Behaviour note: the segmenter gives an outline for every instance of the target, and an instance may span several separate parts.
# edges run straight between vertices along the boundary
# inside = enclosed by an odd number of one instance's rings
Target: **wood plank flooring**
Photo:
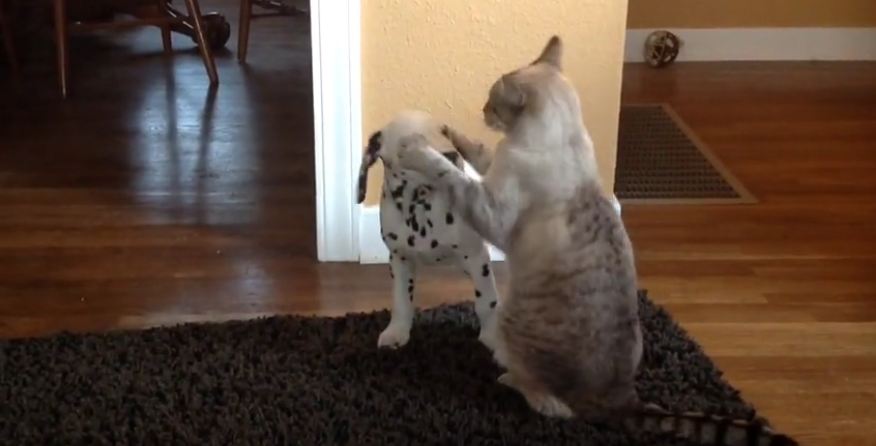
[[[313,168],[308,27],[299,19],[265,19],[254,22],[248,67],[238,67],[231,52],[218,53],[221,84],[215,96],[208,93],[205,74],[190,41],[174,36],[180,52],[170,60],[162,58],[158,31],[135,32],[120,38],[84,38],[74,46],[71,100],[57,101],[51,61],[31,61],[25,89],[4,82],[0,110],[0,337],[38,336],[65,330],[104,330],[287,313],[339,314],[389,306],[390,283],[386,267],[314,262]],[[755,205],[685,206],[627,206],[623,213],[636,248],[642,284],[702,343],[737,386],[779,426],[810,445],[874,445],[876,401],[876,63],[735,63],[731,64],[677,64],[660,71],[628,65],[624,78],[624,102],[669,102],[761,202]],[[425,306],[471,298],[471,288],[458,272],[438,268],[422,279],[417,300]],[[233,2],[219,2],[234,24],[237,18]]]
[[[735,385],[781,428],[798,436],[804,445],[876,445],[876,303],[876,101],[876,63],[705,63],[675,65],[664,71],[629,65],[625,70],[623,102],[669,102],[752,192],[761,200],[757,205],[703,206],[633,206],[625,208],[625,219],[636,247],[642,284],[701,342]]]

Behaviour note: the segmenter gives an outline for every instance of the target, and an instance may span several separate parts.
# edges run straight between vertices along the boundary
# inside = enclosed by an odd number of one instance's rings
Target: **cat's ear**
[[[382,136],[380,130],[371,135],[369,139],[368,144],[363,154],[361,165],[358,178],[358,192],[357,203],[361,204],[365,200],[367,189],[367,174],[369,169],[377,160],[379,158],[378,153],[382,146]]]
[[[553,35],[550,39],[542,51],[540,55],[534,62],[534,64],[539,63],[543,63],[551,65],[558,69],[561,69],[562,55],[563,44],[559,36]]]
[[[523,109],[526,104],[527,98],[525,91],[520,83],[511,74],[507,74],[502,76],[500,80],[501,86],[500,90],[501,100],[502,103],[514,109]]]

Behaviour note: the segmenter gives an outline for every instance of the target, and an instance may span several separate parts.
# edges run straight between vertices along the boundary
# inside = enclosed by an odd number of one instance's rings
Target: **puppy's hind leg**
[[[475,311],[479,319],[480,327],[479,340],[492,351],[495,350],[495,314],[499,298],[487,246],[481,242],[479,248],[472,253],[464,255],[462,263],[464,269],[471,278],[475,287]]]
[[[409,340],[411,328],[414,316],[414,306],[413,302],[414,294],[415,263],[412,258],[396,254],[390,256],[390,265],[393,277],[393,302],[391,318],[390,322],[380,335],[378,341],[378,347],[398,348],[404,346]]]

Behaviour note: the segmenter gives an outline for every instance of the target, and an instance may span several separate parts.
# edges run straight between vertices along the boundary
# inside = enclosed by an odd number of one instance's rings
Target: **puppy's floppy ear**
[[[372,134],[369,139],[368,144],[363,154],[358,180],[358,199],[357,203],[361,204],[365,200],[367,189],[367,173],[370,168],[377,160],[379,158],[378,153],[382,146],[382,133],[379,131]]]

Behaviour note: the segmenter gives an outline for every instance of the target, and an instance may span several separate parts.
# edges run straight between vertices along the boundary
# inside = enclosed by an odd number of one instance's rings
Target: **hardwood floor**
[[[312,121],[308,29],[301,19],[267,19],[254,22],[247,67],[238,67],[231,52],[217,53],[221,85],[214,95],[209,94],[204,70],[189,40],[174,35],[174,44],[187,49],[165,62],[158,31],[136,32],[119,39],[80,39],[72,49],[71,100],[57,101],[52,67],[32,66],[24,95],[5,84],[0,113],[0,337],[40,336],[55,332],[133,328],[189,321],[223,320],[279,313],[337,314],[388,307],[390,283],[386,267],[314,262]],[[636,248],[642,284],[700,341],[738,387],[781,429],[796,435],[807,445],[872,444],[876,431],[876,219],[876,63],[759,63],[755,64],[678,64],[659,71],[631,65],[625,70],[624,102],[668,101],[760,201],[757,205],[685,206],[627,206],[624,215]],[[456,272],[436,268],[418,287],[418,302],[425,306],[466,299],[472,294],[469,284]],[[220,5],[235,26],[237,14],[232,1]]]
[[[669,102],[760,201],[757,205],[697,206],[631,206],[624,209],[625,220],[635,244],[642,283],[697,338],[737,387],[779,427],[797,435],[804,445],[876,444],[876,327],[876,122],[876,63],[737,63],[733,64],[679,64],[658,72],[641,66],[628,66],[624,78],[623,102]]]

